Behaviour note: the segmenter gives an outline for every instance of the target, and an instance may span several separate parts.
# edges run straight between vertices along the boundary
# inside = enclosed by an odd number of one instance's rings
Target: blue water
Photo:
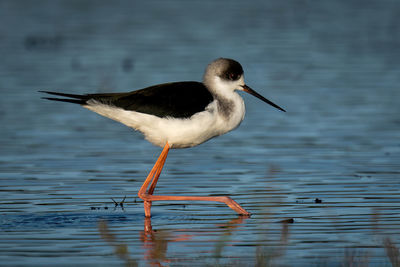
[[[0,1],[0,124],[0,266],[71,266],[150,265],[177,266],[292,266],[390,266],[400,262],[395,253],[400,248],[400,89],[400,33],[398,19],[400,8],[398,1],[254,1],[249,3],[236,1],[189,1],[136,1]],[[239,129],[194,148],[171,151],[156,191],[166,195],[229,195],[254,215],[250,218],[241,218],[223,204],[207,203],[153,203],[151,220],[145,220],[142,201],[135,196],[161,150],[145,141],[141,135],[122,125],[76,106],[42,100],[38,90],[50,90],[80,93],[129,91],[164,82],[201,79],[205,66],[212,60],[221,56],[234,58],[243,64],[247,84],[288,111],[280,112],[251,96],[242,94],[247,106],[246,118]],[[125,208],[115,207],[111,198],[120,203],[126,194]],[[293,223],[282,223],[288,219],[293,219]]]

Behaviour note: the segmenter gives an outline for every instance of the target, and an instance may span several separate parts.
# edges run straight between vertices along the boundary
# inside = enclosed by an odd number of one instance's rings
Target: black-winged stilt
[[[145,216],[150,218],[152,201],[171,200],[206,201],[215,201],[224,203],[241,215],[251,215],[231,198],[224,196],[217,197],[185,196],[175,196],[153,195],[155,188],[170,148],[184,148],[196,146],[212,138],[226,133],[238,127],[245,115],[245,107],[243,99],[234,90],[240,90],[251,94],[280,110],[285,110],[263,97],[245,84],[242,66],[235,60],[224,58],[219,58],[210,63],[206,69],[202,83],[193,81],[168,83],[151,86],[140,90],[124,93],[87,94],[82,95],[43,91],[42,92],[67,98],[44,97],[46,99],[74,103],[78,104],[101,115],[120,122],[143,133],[146,139],[152,143],[163,148],[160,155],[137,194],[144,202]]]

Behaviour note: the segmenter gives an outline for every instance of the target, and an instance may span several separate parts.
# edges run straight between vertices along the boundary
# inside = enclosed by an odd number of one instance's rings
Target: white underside
[[[188,119],[162,118],[156,116],[133,111],[129,111],[113,106],[102,104],[93,100],[89,101],[84,107],[101,115],[120,122],[130,127],[143,133],[146,139],[155,145],[162,147],[168,142],[172,148],[182,148],[195,146],[204,142],[214,137],[218,136],[234,129],[240,124],[244,117],[245,110],[243,100],[239,95],[235,93],[234,99],[234,112],[227,118],[218,113],[217,101],[213,101],[207,106],[205,111],[197,113]]]

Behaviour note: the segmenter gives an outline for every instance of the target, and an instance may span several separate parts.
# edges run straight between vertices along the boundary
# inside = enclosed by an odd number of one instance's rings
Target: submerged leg
[[[153,195],[159,177],[166,160],[170,147],[168,143],[166,143],[159,157],[147,177],[139,191],[138,194],[139,197],[144,200],[144,204],[145,214],[146,217],[151,217],[151,209],[152,201],[166,201],[170,200],[183,201],[211,201],[220,202],[224,203],[232,209],[241,215],[249,216],[250,214],[236,202],[229,197],[225,196],[208,197],[196,196],[171,196]],[[150,187],[147,191],[147,188],[150,183]]]

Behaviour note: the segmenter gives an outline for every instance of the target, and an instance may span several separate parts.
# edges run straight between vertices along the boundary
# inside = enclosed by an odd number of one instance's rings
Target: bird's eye
[[[234,73],[229,73],[228,76],[229,79],[232,80],[236,80],[237,79],[237,75]]]

